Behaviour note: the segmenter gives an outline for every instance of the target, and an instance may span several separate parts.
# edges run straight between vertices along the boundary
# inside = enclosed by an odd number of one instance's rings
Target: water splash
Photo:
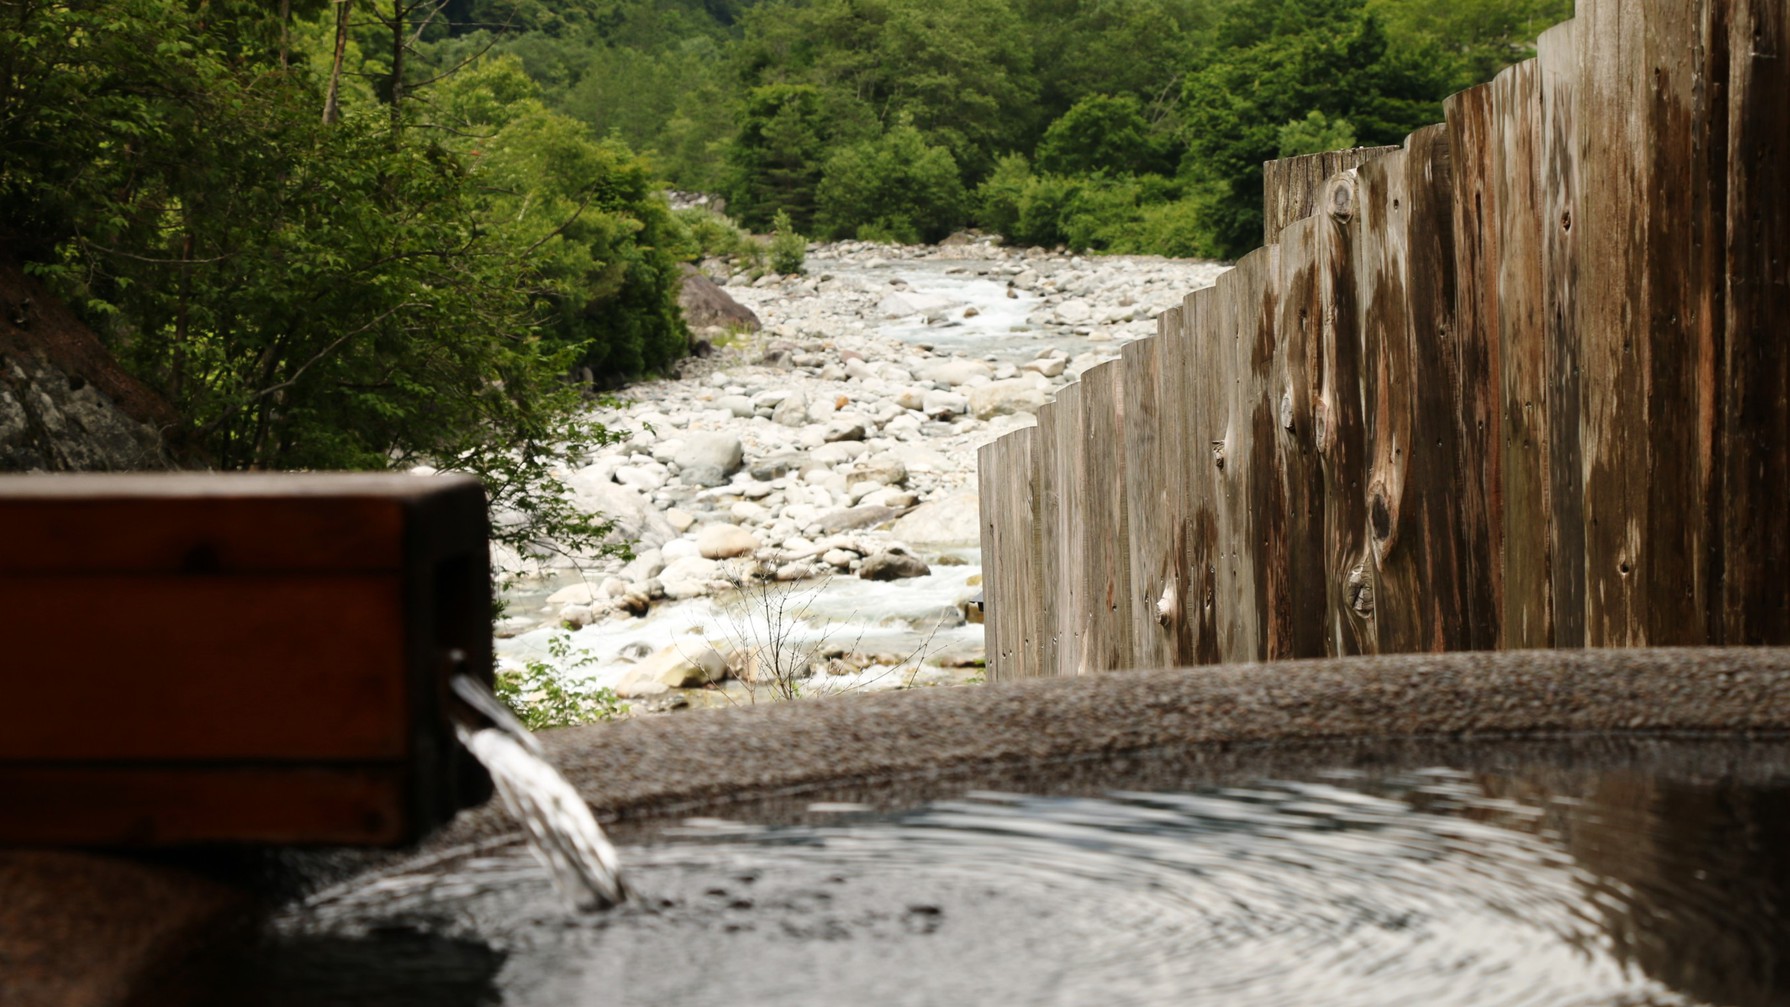
[[[556,886],[581,912],[606,909],[626,901],[630,893],[621,875],[619,857],[585,802],[572,785],[547,761],[532,734],[478,680],[459,674],[451,681],[456,694],[497,726],[479,727],[456,718],[455,731],[462,745],[486,767],[508,812],[524,829],[531,850],[553,877]]]

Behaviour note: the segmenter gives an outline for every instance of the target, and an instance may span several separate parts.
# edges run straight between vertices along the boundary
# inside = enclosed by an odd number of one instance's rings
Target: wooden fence
[[[998,679],[1142,667],[1380,652],[1527,647],[1790,643],[1790,0],[1579,0],[1576,18],[1544,34],[1536,57],[1448,100],[1445,123],[1418,130],[1399,148],[1307,188],[1308,166],[1269,165],[1269,219],[1312,210],[1159,320],[1158,332],[1071,384],[1026,427],[983,447],[980,459],[989,675]]]

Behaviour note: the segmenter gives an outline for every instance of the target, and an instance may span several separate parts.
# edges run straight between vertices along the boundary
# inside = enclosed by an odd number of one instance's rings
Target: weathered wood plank
[[[1725,322],[1722,493],[1723,578],[1720,601],[1722,641],[1732,645],[1790,643],[1790,592],[1784,589],[1790,566],[1790,379],[1790,194],[1782,177],[1790,156],[1790,4],[1785,0],[1734,0],[1727,36],[1726,183],[1725,285],[1722,306]],[[1720,43],[1720,35],[1712,32],[1711,49]]]
[[[1193,324],[1188,315],[1189,303],[1185,297],[1182,304],[1165,311],[1159,326],[1158,398],[1161,421],[1160,471],[1168,504],[1167,520],[1171,551],[1170,623],[1166,628],[1173,637],[1173,662],[1177,667],[1197,663],[1203,577],[1194,577],[1195,544],[1190,471],[1194,463],[1191,352]]]
[[[1364,369],[1371,467],[1367,485],[1369,537],[1376,566],[1375,620],[1378,646],[1385,651],[1454,650],[1471,648],[1475,634],[1487,631],[1468,604],[1459,489],[1468,479],[1459,462],[1454,434],[1461,407],[1454,394],[1458,351],[1454,335],[1453,183],[1446,129],[1438,124],[1412,133],[1403,154],[1384,158],[1386,191],[1373,184],[1374,165],[1362,170],[1370,178],[1364,250],[1378,248],[1362,257],[1375,271],[1364,327],[1368,367]],[[1373,223],[1378,214],[1386,214],[1383,226]]]
[[[1025,631],[1036,640],[1036,663],[1029,673],[1041,677],[1052,677],[1062,674],[1061,659],[1063,569],[1069,547],[1062,535],[1062,502],[1059,443],[1058,405],[1054,400],[1039,410],[1032,446],[1032,465],[1035,476],[1037,503],[1036,535],[1033,540],[1037,564],[1034,583],[1040,597],[1035,612],[1026,614]]]
[[[1544,320],[1544,294],[1540,176],[1541,124],[1536,112],[1539,102],[1539,66],[1533,61],[1504,71],[1494,83],[1496,226],[1503,242],[1496,272],[1501,371],[1494,378],[1498,404],[1494,442],[1500,446],[1505,603],[1501,610],[1501,645],[1508,647],[1542,647],[1551,644],[1553,616],[1548,501],[1552,407],[1547,390]]]
[[[1579,231],[1574,228],[1581,188],[1578,134],[1578,53],[1576,23],[1570,20],[1547,30],[1538,41],[1537,67],[1542,121],[1540,158],[1543,361],[1547,414],[1546,481],[1547,584],[1551,603],[1551,638],[1541,641],[1560,647],[1582,647],[1586,640],[1586,599],[1584,471],[1581,453],[1584,382],[1577,309],[1580,270]],[[1507,599],[1520,588],[1506,575]],[[1510,603],[1506,604],[1506,622],[1512,618]]]
[[[1366,550],[1373,572],[1372,614],[1377,650],[1423,650],[1420,586],[1416,564],[1425,545],[1415,521],[1406,520],[1407,478],[1418,445],[1413,397],[1418,393],[1410,267],[1413,205],[1407,178],[1408,167],[1418,156],[1407,148],[1364,167],[1358,174],[1362,212],[1353,223],[1361,350],[1360,383],[1365,435],[1365,469],[1358,484],[1367,508]],[[1413,491],[1408,502],[1418,501]]]
[[[1213,448],[1223,420],[1220,369],[1223,365],[1215,334],[1221,319],[1220,291],[1215,287],[1194,291],[1183,300],[1184,350],[1179,362],[1187,411],[1183,420],[1187,437],[1183,465],[1189,586],[1188,615],[1192,632],[1192,664],[1218,663],[1222,658],[1220,625],[1227,599],[1220,597],[1217,580],[1223,547],[1218,535],[1216,461]]]
[[[1356,172],[1347,172],[1326,183],[1325,213],[1316,232],[1321,324],[1318,331],[1321,362],[1320,392],[1314,407],[1313,431],[1323,473],[1327,643],[1328,656],[1378,652],[1372,619],[1374,606],[1373,565],[1364,540],[1367,521],[1363,478],[1366,471],[1365,424],[1362,399],[1360,313],[1355,268],[1355,222],[1360,212]]]
[[[1060,561],[1057,576],[1058,675],[1071,676],[1102,670],[1091,665],[1089,650],[1089,583],[1086,575],[1092,544],[1086,520],[1088,495],[1091,489],[1082,455],[1084,446],[1082,397],[1084,390],[1080,382],[1072,382],[1058,391],[1055,402],[1057,501],[1056,528]]]
[[[1124,452],[1131,463],[1125,485],[1128,536],[1131,658],[1133,666],[1147,668],[1172,666],[1174,661],[1172,625],[1173,555],[1171,483],[1173,469],[1165,466],[1161,409],[1159,361],[1166,315],[1158,321],[1158,335],[1130,342],[1122,348],[1126,418],[1123,431]]]
[[[1118,450],[1127,420],[1123,389],[1123,367],[1119,361],[1107,361],[1088,370],[1081,376],[1082,440],[1080,455],[1086,480],[1081,534],[1086,545],[1081,576],[1088,590],[1085,603],[1087,612],[1086,667],[1095,672],[1135,667],[1131,645],[1130,557],[1125,485],[1129,474],[1125,452]]]
[[[1646,277],[1646,131],[1639,79],[1647,73],[1639,58],[1644,50],[1645,9],[1626,0],[1582,0],[1578,8],[1579,87],[1578,96],[1578,145],[1585,172],[1597,182],[1582,190],[1576,222],[1581,260],[1598,271],[1598,281],[1580,286],[1577,309],[1584,372],[1581,450],[1585,477],[1587,643],[1594,646],[1646,645],[1645,595],[1640,572],[1647,528],[1650,467],[1647,386],[1649,359]]]
[[[1225,662],[1257,661],[1266,657],[1268,536],[1273,517],[1269,505],[1269,484],[1274,477],[1272,414],[1267,388],[1274,348],[1277,299],[1273,282],[1278,271],[1279,245],[1269,245],[1251,252],[1219,278],[1216,291],[1220,314],[1212,348],[1217,364],[1213,394],[1214,423],[1211,432],[1219,560],[1216,581],[1218,595],[1220,655]]]
[[[1500,312],[1499,270],[1504,246],[1497,184],[1506,162],[1500,140],[1501,115],[1509,111],[1495,99],[1492,85],[1478,86],[1453,95],[1444,105],[1456,196],[1452,202],[1456,291],[1450,390],[1457,404],[1452,432],[1462,477],[1457,489],[1470,624],[1475,626],[1470,645],[1478,649],[1498,646],[1503,577],[1503,446],[1499,438]],[[1537,525],[1528,531],[1545,541],[1545,530]]]
[[[1280,231],[1293,222],[1310,216],[1317,208],[1318,195],[1326,179],[1342,171],[1353,168],[1399,148],[1395,146],[1373,146],[1303,155],[1263,162],[1264,197],[1264,244],[1276,243]]]
[[[1711,528],[1715,506],[1716,373],[1723,327],[1718,292],[1722,284],[1721,236],[1726,213],[1721,170],[1727,153],[1713,154],[1696,120],[1709,83],[1700,7],[1724,6],[1691,0],[1649,5],[1645,12],[1643,49],[1632,77],[1645,133],[1640,157],[1645,213],[1644,242],[1638,250],[1646,307],[1635,339],[1646,344],[1646,524],[1636,573],[1645,621],[1643,637],[1649,645],[1702,645],[1712,640],[1718,534]]]
[[[1012,565],[1022,562],[1020,554],[1003,540],[1006,535],[1019,533],[1013,470],[1007,457],[1014,447],[1009,437],[1001,437],[978,448],[979,537],[982,561],[985,675],[991,681],[1024,677],[1010,629],[1002,624],[1003,618],[1016,616],[1022,606],[1032,601],[1015,590],[1012,581],[1007,579]]]
[[[1317,397],[1320,367],[1318,330],[1322,315],[1314,234],[1320,223],[1308,217],[1280,231],[1278,273],[1279,309],[1268,393],[1275,406],[1273,498],[1270,505],[1277,516],[1268,535],[1266,658],[1272,660],[1323,656],[1325,652],[1325,599],[1322,476],[1314,441],[1313,404]]]

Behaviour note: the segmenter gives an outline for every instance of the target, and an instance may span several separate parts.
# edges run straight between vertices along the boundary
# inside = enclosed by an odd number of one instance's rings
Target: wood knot
[[[1370,518],[1374,534],[1377,539],[1384,543],[1391,535],[1391,515],[1384,497],[1377,492],[1371,501]]]
[[[1314,439],[1316,448],[1321,452],[1329,451],[1334,439],[1334,432],[1330,417],[1330,408],[1326,399],[1320,397],[1313,402]]]
[[[1279,418],[1282,428],[1289,433],[1294,433],[1294,408],[1291,391],[1283,392],[1279,406]]]
[[[1224,445],[1224,441],[1220,440],[1211,442],[1212,446],[1214,462],[1217,469],[1224,470],[1226,462],[1226,451]]]
[[[1331,217],[1340,222],[1346,222],[1352,218],[1354,209],[1355,195],[1353,181],[1348,178],[1339,178],[1331,184],[1328,196],[1328,211]]]
[[[1371,617],[1374,610],[1374,589],[1364,563],[1352,569],[1346,581],[1344,595],[1347,603],[1356,614],[1363,618]]]

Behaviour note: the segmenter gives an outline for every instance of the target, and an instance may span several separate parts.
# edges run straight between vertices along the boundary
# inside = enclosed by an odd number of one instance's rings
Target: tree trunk
[[[347,38],[349,11],[352,0],[336,0],[337,6],[336,28],[331,69],[327,87],[322,119],[325,125],[333,124],[339,117],[339,88]]]
[[[390,81],[390,106],[391,124],[394,135],[401,129],[404,57],[406,49],[405,29],[407,12],[404,0],[392,0],[391,28],[392,32],[392,51]]]

